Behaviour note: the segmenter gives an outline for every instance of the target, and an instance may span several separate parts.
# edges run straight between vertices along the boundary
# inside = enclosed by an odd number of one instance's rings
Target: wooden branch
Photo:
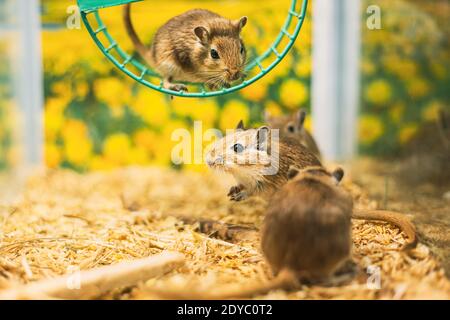
[[[159,254],[137,260],[125,261],[112,265],[96,268],[91,270],[76,272],[72,274],[43,280],[18,287],[0,291],[0,299],[12,300],[15,299],[38,299],[49,298],[72,299],[84,299],[97,297],[115,288],[131,286],[137,283],[166,273],[184,263],[184,257],[181,253],[173,252],[164,252]]]

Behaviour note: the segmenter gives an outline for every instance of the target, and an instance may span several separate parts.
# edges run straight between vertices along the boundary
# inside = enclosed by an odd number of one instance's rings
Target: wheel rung
[[[266,71],[263,67],[259,61],[256,61],[257,66],[259,67],[262,73],[265,73]]]
[[[274,52],[277,57],[280,58],[281,56],[278,52],[275,47],[271,47],[272,52]]]
[[[147,72],[148,70],[146,67],[142,72],[139,78],[141,81]]]
[[[117,43],[112,43],[109,47],[104,50],[109,53],[109,50],[110,52],[113,48],[117,47]]]
[[[132,56],[131,55],[127,57],[125,61],[121,64],[121,68],[123,68],[132,60]]]
[[[282,33],[286,35],[289,39],[293,40],[294,37],[290,34],[289,33],[284,27],[282,30]]]
[[[102,26],[100,27],[95,31],[94,32],[96,35],[101,32],[105,30],[106,30],[106,26]]]
[[[302,16],[294,11],[290,10],[289,13],[289,14],[298,18],[299,19],[303,18]]]

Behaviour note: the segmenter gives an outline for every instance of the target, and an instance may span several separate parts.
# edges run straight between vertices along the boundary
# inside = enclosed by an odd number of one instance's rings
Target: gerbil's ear
[[[209,41],[209,34],[208,30],[204,27],[203,26],[199,26],[194,29],[194,32],[199,39],[202,43],[203,44],[207,44]]]
[[[332,177],[336,180],[336,184],[340,184],[339,183],[342,179],[344,175],[344,171],[343,169],[339,167],[340,168],[335,169],[332,173]]]
[[[292,166],[290,166],[287,173],[287,176],[289,180],[293,179],[299,172],[299,171],[296,167]]]
[[[270,128],[266,126],[263,126],[259,128],[258,127],[256,136],[257,144],[257,149],[260,150],[267,150],[268,140],[269,140]]]
[[[245,16],[243,17],[242,17],[238,20],[235,22],[235,24],[237,27],[239,31],[239,33],[246,24],[247,24],[247,20],[248,20],[246,16]]]
[[[241,131],[241,130],[245,130],[243,120],[240,120],[236,128],[236,130]]]
[[[304,109],[300,109],[297,113],[297,121],[298,129],[302,129],[303,127],[306,116],[306,111]]]

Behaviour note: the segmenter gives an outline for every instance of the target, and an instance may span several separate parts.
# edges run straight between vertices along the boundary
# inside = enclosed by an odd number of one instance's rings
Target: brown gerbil
[[[289,180],[280,190],[275,193],[269,202],[261,235],[261,242],[262,250],[273,271],[277,274],[283,270],[291,272],[298,277],[304,277],[311,280],[319,281],[328,279],[350,258],[352,242],[351,237],[351,222],[353,203],[351,196],[336,184],[343,178],[343,170],[339,168],[330,174],[322,167],[310,167],[300,170],[291,167],[288,173]]]
[[[258,129],[251,129],[245,130],[241,120],[234,132],[216,142],[206,156],[206,162],[211,168],[232,174],[239,184],[230,188],[228,195],[232,201],[242,201],[254,195],[269,199],[273,193],[285,184],[288,180],[287,173],[290,167],[294,166],[300,169],[311,166],[321,166],[320,162],[314,154],[296,139],[288,137],[279,137],[275,134],[279,131],[264,126]],[[402,248],[408,250],[415,247],[417,243],[417,235],[414,226],[408,218],[402,214],[393,211],[377,210],[354,210],[353,218],[358,219],[383,221],[391,223],[399,227],[408,237],[408,243]]]
[[[266,112],[265,111],[264,117],[266,122],[271,129],[280,129],[280,136],[285,137],[289,137],[297,139],[311,151],[320,159],[321,155],[318,147],[313,137],[304,127],[304,123],[306,115],[306,110],[301,109],[294,113],[286,115],[277,116],[273,116]]]
[[[320,162],[313,153],[295,139],[287,137],[281,139],[277,135],[278,131],[264,126],[257,129],[244,129],[242,120],[234,132],[226,136],[215,143],[206,155],[206,162],[211,168],[232,174],[239,184],[232,187],[228,195],[232,201],[240,201],[254,195],[267,197],[288,181],[287,174],[290,166],[301,168],[312,166],[321,166]]]
[[[172,298],[211,299],[245,298],[264,293],[274,289],[288,289],[292,287],[297,287],[300,282],[305,281],[323,284],[335,284],[349,278],[349,274],[340,275],[340,281],[335,274],[344,264],[350,260],[352,243],[351,234],[351,220],[353,204],[351,196],[341,188],[337,186],[343,175],[343,170],[339,168],[332,173],[327,172],[322,166],[305,168],[301,170],[291,167],[288,172],[289,181],[282,186],[273,196],[269,202],[261,232],[261,250],[267,262],[276,276],[273,280],[265,284],[260,284],[243,289],[221,290],[214,294],[201,294],[177,292],[162,292],[163,296]]]
[[[241,80],[245,75],[243,71],[246,63],[246,49],[240,36],[240,32],[247,22],[247,16],[235,21],[230,20],[210,11],[202,9],[194,9],[172,18],[157,30],[151,46],[147,47],[140,40],[132,24],[130,16],[130,3],[124,7],[124,20],[126,29],[136,49],[149,65],[163,77],[163,86],[168,89],[178,91],[187,90],[186,85],[171,83],[174,81],[183,82],[202,83],[211,89],[230,86],[231,82]]]

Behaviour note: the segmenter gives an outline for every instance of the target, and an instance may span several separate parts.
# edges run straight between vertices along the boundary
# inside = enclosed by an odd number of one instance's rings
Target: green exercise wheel
[[[203,86],[199,85],[197,91],[191,91],[187,92],[170,90],[162,87],[161,81],[155,83],[157,80],[150,79],[158,76],[156,72],[140,62],[131,54],[126,53],[120,46],[118,42],[112,37],[102,20],[100,14],[101,9],[113,6],[122,5],[143,0],[78,0],[78,4],[83,22],[94,41],[106,57],[118,68],[136,81],[148,87],[163,93],[174,96],[187,97],[210,97],[222,95],[237,91],[252,84],[270,72],[288,53],[298,36],[305,18],[308,0],[305,0],[299,5],[300,11],[296,11],[297,5],[302,1],[292,0],[290,7],[287,11],[287,16],[283,25],[278,35],[271,46],[247,65],[246,70],[248,72],[257,67],[256,74],[240,83],[228,88],[225,88],[214,91],[207,91]],[[277,49],[278,45],[287,37],[287,43],[282,50]],[[94,28],[90,22],[89,15],[93,15],[96,26]],[[106,39],[108,43],[103,44],[99,37],[102,33]],[[263,68],[263,62],[268,66]],[[287,30],[294,30],[290,32]]]

